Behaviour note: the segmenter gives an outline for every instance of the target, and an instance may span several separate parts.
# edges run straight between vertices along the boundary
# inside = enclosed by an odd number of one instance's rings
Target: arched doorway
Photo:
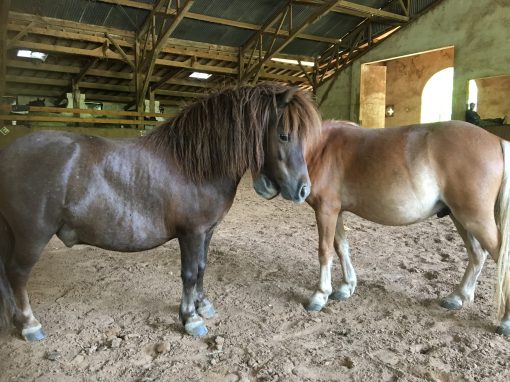
[[[425,85],[422,94],[421,117],[421,123],[424,123],[451,120],[452,108],[453,79],[454,73],[454,67],[449,67],[434,74]]]

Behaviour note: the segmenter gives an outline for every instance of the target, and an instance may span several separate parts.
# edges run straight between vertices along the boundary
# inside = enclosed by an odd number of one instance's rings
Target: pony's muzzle
[[[253,182],[253,186],[257,194],[262,197],[269,200],[277,196],[280,192],[279,188],[265,175],[262,173],[255,177]]]

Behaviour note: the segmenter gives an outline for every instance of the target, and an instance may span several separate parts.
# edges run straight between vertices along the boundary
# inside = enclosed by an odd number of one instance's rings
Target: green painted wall
[[[463,119],[467,102],[468,83],[470,79],[510,74],[510,50],[508,41],[510,20],[510,0],[443,0],[440,4],[406,27],[354,62],[350,69],[346,70],[339,75],[331,90],[328,98],[320,108],[324,118],[350,119],[358,122],[359,112],[360,68],[363,63],[389,59],[435,49],[454,46],[455,68],[452,119]],[[329,84],[324,84],[318,91],[318,101]]]
[[[77,128],[69,127],[36,127],[28,128],[24,126],[11,126],[7,125],[6,128],[10,131],[6,134],[0,132],[0,149],[6,146],[19,137],[38,131],[45,131],[49,130],[75,132],[73,133],[100,136],[110,138],[124,138],[140,136],[143,130],[114,128]]]

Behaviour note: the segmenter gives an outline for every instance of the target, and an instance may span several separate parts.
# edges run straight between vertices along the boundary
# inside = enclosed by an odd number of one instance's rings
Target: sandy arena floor
[[[318,280],[317,233],[312,209],[306,205],[295,205],[280,198],[269,202],[259,198],[251,188],[249,177],[240,184],[235,204],[213,237],[206,276],[206,289],[218,312],[216,317],[208,321],[209,335],[198,340],[184,335],[178,316],[181,289],[178,245],[175,240],[157,249],[141,253],[121,254],[86,246],[68,249],[56,238],[51,241],[33,272],[29,287],[34,310],[49,336],[41,343],[27,343],[12,337],[0,344],[0,381],[350,381],[510,381],[510,340],[493,333],[496,323],[493,297],[495,266],[490,259],[481,276],[474,304],[454,313],[438,307],[437,298],[450,292],[461,277],[468,258],[450,219],[433,219],[407,228],[379,226],[351,215],[345,218],[359,284],[354,297],[344,302],[330,302],[322,313],[307,313],[302,304],[311,294]],[[340,279],[339,265],[335,262],[334,283]]]

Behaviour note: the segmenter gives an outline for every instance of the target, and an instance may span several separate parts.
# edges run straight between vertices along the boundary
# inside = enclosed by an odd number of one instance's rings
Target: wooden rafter
[[[169,83],[169,81],[183,72],[183,68],[178,70],[171,70],[165,75],[157,82],[150,87],[151,92],[153,92],[159,88],[160,87],[168,83]]]
[[[319,7],[303,22],[297,28],[291,24],[292,10],[292,3],[288,2],[285,7],[280,8],[277,13],[270,17],[263,27],[258,33],[254,34],[242,48],[241,52],[247,52],[249,48],[253,48],[250,58],[247,65],[243,70],[243,80],[247,80],[253,77],[257,78],[261,69],[266,62],[283,49],[306,28],[315,22],[321,17],[330,11],[338,2],[338,0],[329,0]],[[277,22],[280,22],[279,27],[281,28],[286,17],[289,17],[289,35],[280,43],[276,45],[276,35],[274,35],[267,52],[262,56],[263,36],[264,30],[272,26]],[[259,51],[258,58],[253,64],[251,62],[257,47]]]
[[[141,78],[137,92],[138,107],[140,107],[146,97],[152,75],[160,53],[166,43],[168,38],[177,27],[193,4],[195,0],[184,0],[184,4],[177,11],[175,17],[171,20],[165,20],[165,24],[162,24],[161,30],[157,37],[153,33],[153,43],[151,51],[145,60],[140,60],[138,63],[138,74]],[[155,8],[160,6],[162,2],[158,1]],[[173,0],[168,0],[170,5]],[[178,0],[176,4],[180,4]],[[141,57],[145,57],[144,53]]]
[[[36,23],[29,31],[30,35],[46,36],[50,35],[56,37],[67,40],[79,41],[95,43],[104,47],[102,52],[99,48],[96,52],[73,51],[61,51],[51,50],[52,53],[65,53],[78,54],[82,53],[87,56],[91,56],[118,59],[121,57],[120,53],[112,51],[106,44],[113,44],[106,37],[104,33],[98,33],[95,25],[71,23],[64,28],[60,27],[60,20],[54,19],[46,18],[40,23]],[[238,54],[233,48],[217,46],[210,44],[183,41],[172,39],[172,43],[167,45],[162,48],[161,52],[172,54],[223,61],[238,64]],[[13,19],[11,13],[11,19],[8,25],[8,30],[18,32],[24,30],[26,26],[22,23],[29,23],[30,15],[15,13]],[[112,39],[121,47],[134,51],[134,37],[123,36],[115,35],[110,35]],[[287,64],[270,61],[264,66],[298,71],[297,67]],[[80,33],[73,31],[78,25],[82,27]],[[19,41],[14,41],[15,47],[21,47]],[[308,61],[313,60],[310,56],[301,58]],[[134,60],[134,56],[126,54],[129,60]],[[28,45],[34,41],[27,40]]]
[[[409,21],[408,15],[402,15],[384,10],[371,7],[348,1],[338,1],[337,5],[331,10],[332,12],[365,18],[371,18],[376,17],[380,19],[384,19],[394,21],[405,23]],[[320,5],[324,4],[324,1],[320,0],[295,0],[295,4],[310,5]]]
[[[73,76],[69,82],[69,86],[67,90],[56,100],[55,104],[60,104],[61,101],[66,98],[67,93],[74,90],[75,88],[80,86],[80,83],[87,74],[92,68],[94,66],[95,66],[99,59],[98,58],[94,58],[90,60],[89,60],[87,64],[80,69],[80,72]]]
[[[120,46],[117,42],[109,33],[105,33],[106,38],[113,44],[126,63],[128,63],[130,67],[134,70],[136,70],[135,64],[134,63],[131,59]]]
[[[371,7],[360,5],[356,3],[347,1],[340,1],[337,7],[333,8],[333,12],[361,17],[371,17],[376,16],[384,20],[384,19],[401,22],[408,22],[408,17],[390,12]],[[185,17],[191,19],[222,25],[230,26],[248,30],[261,30],[263,26],[259,25],[233,20],[190,12],[188,12]],[[96,0],[100,2],[119,5],[136,9],[152,10],[152,5],[150,4],[127,0],[123,1],[119,0]],[[301,33],[298,37],[301,39],[320,42],[331,43],[336,43],[335,38],[327,38],[319,36]],[[319,5],[324,1],[316,0],[292,0],[292,4]],[[288,36],[288,32],[283,30],[278,32],[278,37],[284,37]],[[267,28],[264,33],[272,34],[276,31],[272,28]],[[170,8],[167,13],[173,14],[176,9]]]

